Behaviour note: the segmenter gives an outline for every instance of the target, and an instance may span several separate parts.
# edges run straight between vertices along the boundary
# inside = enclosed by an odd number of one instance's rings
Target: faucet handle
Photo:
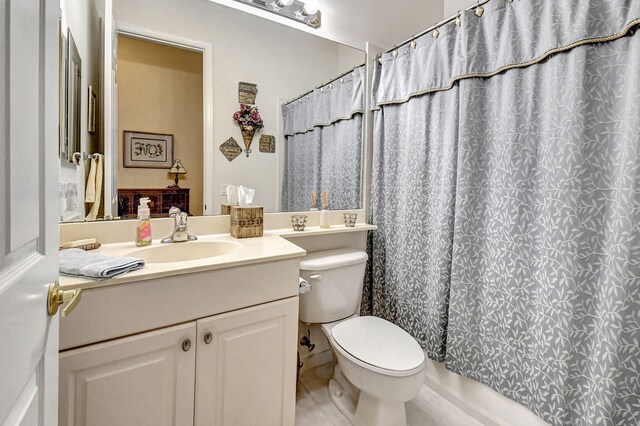
[[[174,206],[172,206],[169,210],[168,215],[169,213],[169,217],[176,217],[181,211],[178,207]]]

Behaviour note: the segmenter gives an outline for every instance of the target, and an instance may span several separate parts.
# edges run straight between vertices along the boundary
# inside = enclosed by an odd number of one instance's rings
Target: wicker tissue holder
[[[232,236],[239,239],[243,238],[262,237],[263,235],[263,224],[264,220],[263,207],[243,207],[231,206],[230,217],[230,232]]]

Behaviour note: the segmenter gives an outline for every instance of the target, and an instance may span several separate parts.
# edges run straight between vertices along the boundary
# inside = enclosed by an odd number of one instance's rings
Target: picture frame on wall
[[[123,164],[125,168],[141,168],[170,169],[173,163],[173,135],[125,130],[123,133]]]

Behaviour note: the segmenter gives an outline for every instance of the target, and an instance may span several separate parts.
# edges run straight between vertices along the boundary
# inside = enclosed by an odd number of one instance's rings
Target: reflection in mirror
[[[60,137],[59,162],[59,216],[61,221],[83,221],[87,215],[91,217],[103,217],[103,204],[102,185],[96,185],[103,175],[97,171],[98,162],[102,159],[103,147],[101,134],[102,124],[102,74],[100,70],[101,60],[101,29],[105,11],[104,0],[60,0],[60,15],[59,36],[60,40],[59,97],[60,114],[59,119]],[[86,185],[92,177],[94,183]]]
[[[173,204],[192,215],[220,214],[227,200],[226,185],[244,186],[255,190],[254,204],[263,207],[265,212],[310,210],[312,191],[329,192],[329,209],[361,207],[362,107],[351,108],[341,104],[344,96],[357,104],[362,92],[362,69],[352,70],[366,61],[364,52],[221,4],[196,0],[155,0],[152,8],[148,0],[113,0],[117,39],[102,38],[114,46],[102,47],[113,53],[115,76],[103,76],[106,92],[110,92],[108,82],[114,85],[112,94],[105,92],[103,105],[113,105],[113,120],[104,123],[114,129],[104,137],[105,171],[107,192],[115,195],[106,203],[103,215],[125,218],[135,217],[139,197],[150,197],[153,217],[165,217]],[[233,117],[243,102],[257,108],[263,124],[248,141]],[[316,115],[304,129],[288,110],[294,111],[306,103],[301,101],[283,108],[284,103],[308,93],[317,109],[327,108],[330,116]],[[154,142],[125,145],[125,132],[133,132]],[[186,172],[178,174],[178,185],[174,187],[176,174],[170,172],[174,160],[180,160]],[[317,150],[309,154],[301,140],[311,140]],[[82,199],[87,177],[78,187],[78,198]],[[130,167],[146,161],[147,167]]]
[[[169,209],[174,206],[192,215],[203,215],[203,171],[205,154],[204,149],[203,118],[203,55],[200,51],[119,34],[118,43],[118,151],[123,157],[117,162],[118,202],[118,216],[135,220],[140,197],[150,198],[151,217],[168,217]],[[180,161],[181,168],[177,174],[171,170],[176,161]]]
[[[361,177],[365,66],[361,65],[320,87],[315,89],[284,105],[282,109],[285,139],[286,137],[282,201],[283,211],[297,211],[323,209],[356,209],[361,207]]]
[[[69,29],[67,39],[67,51],[65,75],[65,116],[63,152],[64,159],[69,162],[73,162],[73,153],[80,151],[81,114],[82,78],[82,61],[72,34]]]

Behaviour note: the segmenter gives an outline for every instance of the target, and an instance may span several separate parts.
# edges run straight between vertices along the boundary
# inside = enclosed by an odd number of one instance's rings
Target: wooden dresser
[[[139,203],[139,199],[146,197],[150,199],[149,207],[153,218],[164,217],[168,217],[169,209],[174,206],[179,208],[182,211],[190,214],[189,205],[189,188],[170,188],[150,189],[146,188],[126,189],[118,188],[118,216],[129,219],[137,217],[137,210]]]

